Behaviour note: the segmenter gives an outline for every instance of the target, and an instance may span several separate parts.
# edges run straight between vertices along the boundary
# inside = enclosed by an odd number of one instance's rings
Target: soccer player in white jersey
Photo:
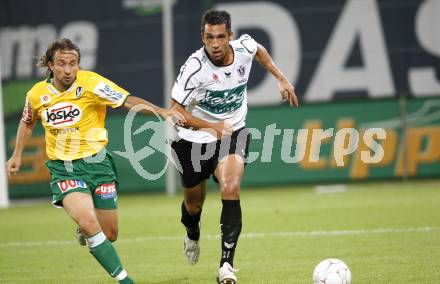
[[[249,134],[244,125],[247,111],[247,83],[253,58],[278,80],[280,93],[283,99],[289,101],[291,106],[297,106],[298,102],[293,86],[275,64],[265,48],[248,35],[243,35],[236,40],[232,40],[231,17],[226,11],[209,10],[202,16],[201,35],[204,46],[192,54],[181,68],[172,91],[172,107],[185,115],[186,124],[178,129],[179,140],[172,142],[175,156],[182,166],[181,179],[184,190],[184,200],[181,207],[182,214],[181,220],[187,231],[184,241],[184,252],[190,265],[197,263],[199,257],[200,219],[206,191],[207,181],[211,175],[219,183],[223,207],[220,222],[222,251],[217,279],[218,283],[236,283],[237,279],[233,265],[234,254],[242,226],[240,199],[240,184],[244,171],[245,161],[248,151]]]

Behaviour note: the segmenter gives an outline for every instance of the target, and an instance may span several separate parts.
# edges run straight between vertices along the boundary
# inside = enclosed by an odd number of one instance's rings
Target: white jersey
[[[257,51],[257,43],[248,35],[243,35],[238,39],[230,42],[234,56],[233,62],[229,65],[220,67],[213,64],[208,57],[203,47],[192,54],[181,68],[172,91],[172,98],[185,107],[194,116],[201,119],[212,122],[226,121],[233,126],[234,131],[239,129],[245,126],[245,120],[247,112],[247,84],[253,59]],[[217,137],[205,131],[189,129],[178,127],[178,136],[188,141],[202,143],[209,143],[217,140]]]

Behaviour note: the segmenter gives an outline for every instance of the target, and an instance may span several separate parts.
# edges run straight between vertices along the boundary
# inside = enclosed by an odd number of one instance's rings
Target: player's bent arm
[[[256,53],[255,58],[259,64],[269,72],[278,80],[279,84],[280,93],[284,100],[288,100],[292,106],[298,106],[298,100],[293,86],[279,68],[277,67],[272,58],[263,45],[258,44]]]
[[[25,146],[27,142],[32,135],[32,133],[36,123],[36,121],[34,121],[30,123],[25,122],[21,119],[18,127],[15,145],[14,151],[12,155],[13,156],[21,157]]]
[[[138,111],[145,114],[153,114],[157,113],[158,114],[165,119],[171,119],[172,122],[182,126],[185,121],[184,116],[180,113],[172,109],[167,109],[159,107],[141,98],[134,96],[128,96],[123,106],[129,110],[136,106],[141,105],[145,106]]]
[[[129,110],[136,106],[141,105],[143,105],[143,108],[138,111],[145,114],[153,114],[158,113],[161,117],[165,109],[159,107],[145,100],[135,96],[131,96],[128,96],[123,106]]]
[[[212,129],[217,137],[221,139],[222,135],[231,135],[233,130],[232,126],[226,122],[211,122],[195,117],[185,109],[186,108],[173,99],[171,103],[171,108],[179,112],[184,116],[186,121],[182,126],[186,128],[191,128],[195,130],[199,130],[202,129],[207,130]]]
[[[35,120],[29,123],[22,120],[20,120],[19,126],[17,132],[15,147],[13,153],[11,157],[7,163],[7,167],[8,175],[14,174],[18,172],[21,166],[22,156],[23,152],[27,142],[32,135],[33,130],[35,126],[36,122]]]
[[[177,111],[178,111],[185,117],[186,121],[183,126],[183,127],[188,128],[192,128],[195,130],[206,128],[211,128],[213,127],[213,123],[204,120],[193,116],[180,104],[173,99],[171,103],[171,108]]]
[[[258,43],[257,47],[257,51],[255,57],[258,63],[274,76],[278,81],[285,80],[287,81],[287,78],[285,76],[278,67],[277,67],[272,58],[265,48],[265,47]]]

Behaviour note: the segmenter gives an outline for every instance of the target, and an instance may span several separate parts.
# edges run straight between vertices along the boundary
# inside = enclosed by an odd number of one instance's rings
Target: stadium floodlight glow
[[[6,157],[5,136],[6,138],[5,131],[4,123],[3,102],[2,84],[1,67],[1,57],[0,59],[0,208],[5,208],[9,207],[9,200],[8,187],[6,169]]]

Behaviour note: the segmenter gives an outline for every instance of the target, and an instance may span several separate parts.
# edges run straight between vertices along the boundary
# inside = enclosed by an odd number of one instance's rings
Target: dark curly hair
[[[205,12],[202,17],[201,26],[201,32],[203,35],[204,31],[205,24],[214,25],[218,25],[225,24],[226,26],[227,31],[230,32],[231,30],[231,18],[230,14],[226,11],[222,10],[214,10],[212,9]]]
[[[73,43],[70,39],[64,38],[59,40],[58,40],[51,43],[48,47],[45,53],[41,56],[40,56],[36,65],[38,67],[43,67],[41,68],[47,67],[46,75],[49,77],[53,77],[53,73],[50,69],[48,65],[49,62],[53,62],[53,58],[57,50],[75,50],[78,54],[78,63],[79,63],[81,56],[79,47]]]

